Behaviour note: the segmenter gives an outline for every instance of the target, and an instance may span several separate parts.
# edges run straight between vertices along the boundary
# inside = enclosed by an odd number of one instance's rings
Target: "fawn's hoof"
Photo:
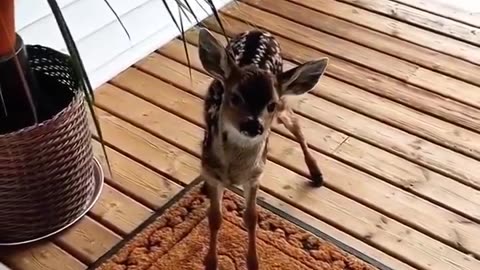
[[[323,181],[324,183],[323,176],[320,172],[317,173],[311,174],[311,180],[312,180],[311,184],[315,187],[319,187],[323,186]]]
[[[203,182],[203,183],[200,189],[200,193],[204,195],[208,196],[208,186],[206,182]]]
[[[250,270],[258,270],[259,268],[258,258],[255,256],[248,256],[247,259],[247,269]]]
[[[217,256],[214,255],[209,253],[205,258],[205,270],[217,270],[217,265],[218,263]]]

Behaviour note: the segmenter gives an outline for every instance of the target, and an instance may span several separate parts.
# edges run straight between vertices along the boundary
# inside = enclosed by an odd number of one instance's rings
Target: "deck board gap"
[[[457,181],[474,189],[480,191],[480,186],[477,186],[461,178],[451,174],[449,174],[428,164],[424,164],[420,163],[415,159],[399,153],[391,149],[380,144],[367,139],[357,135],[347,130],[338,127],[327,122],[323,121],[304,113],[297,110],[296,113],[309,120],[316,122],[334,130],[340,132],[381,149],[401,158],[405,159],[416,164],[423,166],[435,172],[456,180]],[[202,99],[202,96],[189,90],[185,88],[181,85],[172,81],[164,81],[174,85],[180,89],[196,96]],[[380,120],[378,120],[362,113],[345,107],[347,109],[358,113],[368,118],[390,126],[390,124]],[[158,78],[156,75],[149,71],[140,67],[136,67],[142,71],[159,79],[162,80],[162,78]],[[322,97],[317,96],[318,98],[337,105],[344,107],[344,105],[338,104],[330,101]],[[394,128],[401,131],[401,132],[405,132],[414,136],[418,136],[410,133],[401,129],[391,126]],[[460,154],[465,154],[456,151],[449,147],[445,149],[448,149]],[[480,159],[469,156],[471,158],[476,160],[480,160]],[[171,60],[176,61],[176,58]],[[436,145],[441,146],[433,142]],[[430,142],[430,140],[426,140]]]
[[[430,164],[422,163],[418,163],[416,159],[403,155],[391,149],[385,147],[381,144],[369,141],[347,130],[340,129],[332,125],[319,120],[310,116],[306,116],[314,121],[321,123],[331,128],[345,133],[360,140],[365,142],[376,146],[398,156],[406,159],[415,163],[417,163],[439,173],[456,180],[477,190],[480,190],[480,186],[465,180],[458,176],[453,174],[447,173],[448,170],[443,170],[436,168]],[[371,117],[365,116],[369,119]],[[468,157],[469,158],[475,159],[476,158]]]
[[[410,192],[434,204],[437,204],[468,219],[473,220],[480,223],[480,219],[476,219],[445,204],[438,200],[434,200],[420,193],[416,192],[409,187],[394,182],[381,175],[356,164],[353,162],[341,157],[335,155],[335,151],[331,152],[326,151],[313,144],[309,143],[309,147],[320,153],[324,154],[368,174],[383,180],[407,192]],[[301,112],[296,112],[300,115],[312,121],[328,127],[343,134],[343,131],[334,126],[328,124]],[[187,64],[160,51],[158,53],[170,59],[185,65]],[[291,140],[295,140],[294,136],[291,134],[278,133],[281,135]],[[381,148],[375,145],[371,144],[373,146],[381,149],[397,156],[403,159],[404,157],[390,151]],[[317,95],[315,96],[344,107],[344,105]],[[346,137],[343,143],[350,138],[359,139],[356,137],[345,133]],[[193,67],[196,71],[209,75],[204,70]],[[372,118],[374,119],[390,126],[390,124],[387,122],[377,118]],[[348,108],[358,113],[363,114],[362,112],[353,108]],[[420,137],[426,140],[433,142],[428,137]],[[399,128],[401,130],[407,132],[409,131]],[[370,144],[368,141],[362,140],[364,142]],[[177,112],[171,110],[174,114]],[[411,134],[417,136],[416,134],[410,133]],[[304,174],[307,178],[309,176]],[[337,148],[341,146],[340,144]],[[446,148],[453,149],[448,147]]]
[[[107,103],[110,101],[112,96],[110,96],[114,93],[112,92],[111,91],[115,91],[115,89],[111,87],[110,92],[112,93],[109,95],[104,95],[103,98]],[[189,142],[185,142],[186,144],[190,144],[190,147],[197,147],[192,145],[197,144],[191,140],[193,139],[189,139]],[[201,133],[202,132],[195,132],[196,136],[198,136],[196,140],[194,141],[198,140]],[[158,128],[160,128],[157,123],[158,129],[157,127],[157,133],[160,132],[161,132]],[[153,118],[149,120],[147,119],[144,120],[148,122],[149,122],[154,119]],[[277,165],[279,169],[282,168],[281,166]],[[139,106],[143,108],[145,106]],[[186,130],[184,130],[187,132],[190,132]],[[323,189],[326,190],[330,190],[328,189]],[[115,108],[114,106],[111,108]],[[147,110],[151,110],[149,109],[147,108]],[[127,94],[130,95],[131,97],[131,94]],[[137,117],[140,116],[139,114]],[[194,129],[198,130],[197,128]],[[287,172],[288,170],[284,171]],[[341,197],[345,198],[342,196],[341,196]],[[141,104],[136,104],[139,105]],[[180,90],[179,92],[181,92]],[[124,95],[123,93],[122,95]],[[171,121],[170,119],[169,121]],[[118,124],[120,124],[119,122]],[[274,164],[273,162],[272,164]],[[282,177],[284,177],[283,175]],[[364,207],[363,205],[362,207]],[[369,209],[368,207],[367,209]],[[399,222],[398,224],[400,224]],[[422,233],[421,235],[423,235]],[[427,237],[426,235],[425,237]],[[431,239],[430,237],[429,239]],[[438,243],[440,243],[439,241]],[[345,199],[346,201],[346,198]],[[353,201],[352,202],[353,204]]]
[[[474,60],[466,54],[465,54],[463,50],[474,52],[477,46],[442,35],[436,33],[432,31],[422,29],[400,21],[395,20],[385,16],[381,16],[390,20],[389,24],[396,22],[404,31],[400,33],[393,29],[388,32],[389,36],[395,37],[403,41],[415,44],[421,47],[428,49],[471,63],[477,66],[480,66],[480,57]],[[360,11],[369,12],[367,10],[341,2],[330,0],[321,0],[325,3],[320,3],[318,4],[341,5],[348,6],[356,9],[356,14]],[[417,32],[421,32],[425,35],[429,35],[429,39],[424,39],[420,41],[413,39],[410,35]],[[362,26],[378,32],[382,32],[386,30],[381,31],[376,26],[365,24],[360,24]],[[452,49],[452,47],[462,47],[462,50],[456,50],[455,52],[448,50],[444,50],[444,48],[448,48]],[[308,5],[301,5],[305,7],[311,8],[312,0],[304,0],[311,3]],[[427,40],[434,38],[437,39],[437,44]],[[291,2],[298,3],[303,0],[287,0]],[[438,42],[447,43],[451,46],[444,47],[444,44],[438,44]],[[370,12],[371,15],[380,16],[378,14]],[[359,25],[358,23],[351,21],[353,23]],[[364,14],[365,18],[369,15]],[[407,31],[403,28],[408,28],[408,31]],[[407,36],[404,35],[408,32]]]
[[[179,179],[176,179],[176,178],[144,162],[140,159],[134,156],[123,150],[120,146],[116,146],[115,144],[110,143],[105,140],[104,139],[104,144],[114,150],[129,158],[147,168],[156,172],[157,173],[170,180],[176,184],[181,186],[183,187],[187,186]],[[93,138],[98,141],[101,139],[96,135],[93,135]]]
[[[436,7],[433,8],[437,11],[432,11],[432,7],[428,8],[422,6],[425,4],[420,1],[419,4],[412,3],[407,0],[391,0],[397,3],[402,4],[432,14],[448,19],[473,27],[480,28],[480,19],[477,19],[475,23],[474,23],[469,20],[465,20],[464,16],[466,12],[462,10],[457,10],[452,7],[444,7],[441,3],[437,4],[433,3]],[[456,16],[444,14],[447,13],[452,13]],[[459,15],[455,15],[457,12]],[[460,16],[463,19],[459,19]]]
[[[80,225],[70,228],[65,232],[55,237],[52,242],[59,246],[63,250],[86,265],[91,264],[103,254],[95,253],[100,246],[103,246],[105,253],[112,247],[110,244],[114,244],[120,241],[122,237],[118,234],[97,220],[96,220],[88,214],[79,221]],[[85,222],[90,225],[94,227],[96,231],[82,231],[81,233],[85,235],[85,237],[93,237],[90,239],[84,239],[86,242],[91,241],[89,244],[81,241],[77,238],[77,242],[68,242],[76,237],[80,237],[76,234],[79,234],[78,230],[84,227]],[[92,235],[99,232],[97,230],[101,231],[100,239],[94,239],[96,238]],[[108,238],[110,243],[99,243],[99,242]],[[91,247],[85,245],[95,246]],[[99,241],[96,244],[95,241]],[[105,244],[109,246],[104,246]],[[67,237],[67,239],[63,238]]]
[[[435,144],[458,153],[480,161],[480,156],[476,156],[467,151],[460,149],[458,149],[454,146],[444,142],[446,140],[435,139],[425,135],[422,132],[414,131],[392,121],[393,120],[388,121],[371,113],[365,113],[360,109],[352,105],[340,102],[336,99],[321,94],[314,91],[309,93],[318,98],[322,99],[360,114],[389,126],[391,126],[397,129]],[[419,111],[415,108],[405,105],[387,97],[383,97],[375,93],[373,93],[367,89],[362,87],[358,87],[349,82],[330,74],[326,74],[325,77],[341,82],[364,91],[380,99],[384,99],[390,102],[398,103],[398,105],[412,110],[422,115],[430,116],[451,124],[453,127],[464,128],[468,131],[471,131],[473,134],[480,135],[480,131],[475,130],[471,128],[466,128],[463,126],[459,126],[445,119]],[[184,62],[167,54],[162,53],[160,50],[156,52],[183,65],[188,65]],[[313,121],[321,123],[325,125],[325,123],[319,121],[319,120],[301,112],[296,112],[304,117]],[[301,64],[300,62],[291,60],[287,58],[284,59],[295,65]],[[206,75],[209,76],[203,69],[192,67],[197,71]],[[344,132],[333,127],[331,128],[339,132]],[[145,70],[141,70],[144,72],[149,72]],[[189,44],[195,46],[195,44]]]
[[[448,104],[449,107],[458,106],[464,107],[461,111],[467,110],[474,111],[477,118],[472,124],[475,128],[473,128],[462,121],[457,120],[458,117],[445,114],[433,113],[432,110],[422,109],[423,112],[436,117],[437,116],[444,119],[448,119],[445,117],[453,117],[448,121],[451,123],[455,123],[459,122],[464,127],[476,132],[480,132],[480,126],[477,124],[480,119],[480,105],[468,103],[466,100],[462,100],[457,97],[449,96],[447,94],[440,91],[434,91],[421,86],[415,85],[405,81],[411,74],[407,78],[401,79],[380,72],[374,71],[371,68],[355,64],[356,63],[350,61],[341,59],[333,55],[311,47],[285,37],[281,35],[275,35],[286,41],[297,44],[305,49],[313,52],[322,54],[335,60],[344,62],[345,65],[351,65],[353,68],[358,69],[369,70],[370,72],[375,74],[375,77],[380,77],[384,76],[386,81],[389,84],[395,84],[395,87],[402,85],[410,91],[414,89],[417,91],[425,91],[425,94],[420,94],[424,96],[427,94],[438,99],[442,98],[442,99],[451,101],[452,105]],[[343,81],[378,95],[378,90],[373,91],[358,83],[349,82],[346,78],[342,78],[340,74],[331,74],[327,69],[327,74],[328,74]],[[300,61],[291,55],[287,55],[283,58],[297,63]],[[240,23],[241,24],[246,24],[245,22],[234,17],[227,16],[231,21]],[[208,22],[208,27],[212,30],[218,33],[218,29],[214,27]],[[400,100],[402,104],[410,107],[415,106]],[[417,110],[419,105],[415,103]],[[372,78],[372,80],[377,80],[377,78]],[[387,95],[387,98],[391,99],[391,97]],[[394,100],[395,102],[399,102],[399,100]],[[473,87],[476,87],[472,84]]]
[[[378,207],[374,204],[368,202],[359,197],[355,197],[325,182],[325,187],[339,194],[366,206],[384,215],[410,227],[436,240],[459,250],[465,253],[469,252],[461,246],[456,246],[451,242],[447,241],[432,233],[428,229],[421,228],[414,224],[410,221]],[[164,137],[157,132],[139,123],[133,122],[111,111],[107,108],[101,108],[129,123],[150,133],[155,136],[172,144],[181,149],[194,155],[199,158],[200,157],[199,153],[191,150],[184,146],[180,145],[176,142]],[[277,158],[269,157],[269,160],[308,179],[309,176],[307,172],[299,170],[299,169]],[[160,106],[157,102],[153,103],[135,95],[137,97],[155,106]],[[176,113],[173,113],[172,116],[179,117],[184,120],[189,121]],[[277,133],[281,138],[289,139],[288,137]],[[182,87],[177,87],[179,91],[187,91]],[[338,160],[336,156],[329,156],[334,159]],[[293,144],[296,141],[290,140]],[[203,129],[203,125],[198,127]],[[189,122],[194,125],[197,124]],[[307,209],[301,209],[305,211]]]
[[[173,141],[167,137],[160,135],[162,134],[157,134],[151,129],[142,125],[139,123],[125,119],[125,118],[114,111],[104,106],[99,105],[95,105],[99,108],[127,122],[128,122],[134,126],[145,131],[170,144],[196,157],[199,157],[199,154],[181,145],[174,141]],[[187,119],[184,119],[177,115],[173,113],[171,114],[177,116],[183,120],[188,121]],[[158,108],[165,111],[166,112],[170,113],[159,106],[158,107]],[[142,99],[145,101],[150,103],[149,101]],[[137,97],[141,99],[143,98],[141,97]],[[125,91],[124,89],[121,90]]]
[[[383,56],[395,58],[400,62],[407,64],[413,65],[420,69],[420,64],[400,58],[393,54],[390,54],[384,51],[379,50],[373,47],[364,45],[353,40],[345,39],[344,37],[316,28],[292,18],[286,17],[282,14],[269,10],[262,6],[253,4],[249,2],[241,1],[242,4],[250,8],[276,16],[286,21],[288,20],[290,24],[295,25],[327,35],[344,41],[375,52]],[[373,70],[378,73],[387,76],[397,79],[403,82],[411,84],[426,90],[431,91],[423,86],[407,80],[409,78],[403,78],[377,68],[373,68],[366,63],[355,60],[338,53],[334,53],[322,48],[317,48],[310,44],[297,40],[299,39],[294,40],[290,37],[280,32],[271,29],[267,29],[263,26],[257,25],[253,25],[257,28],[268,30],[273,33],[300,44],[311,49],[316,50],[325,54],[330,55],[356,65]],[[471,62],[468,59],[460,58],[444,51],[435,50],[429,47],[419,44],[415,45],[438,52],[474,64],[480,68],[480,63]],[[219,12],[223,15],[239,21],[246,24],[252,25],[254,24],[248,23],[245,19],[226,11]],[[439,73],[440,74],[453,78],[465,83],[477,86],[479,85],[466,80],[453,77],[449,74]],[[411,43],[411,41],[398,37],[394,37],[396,38]],[[411,71],[412,75],[415,71]]]
[[[378,8],[366,6],[360,1],[359,3],[351,0],[336,0],[339,2],[350,5],[354,7],[359,8],[372,13],[388,18],[393,19],[399,22],[403,23],[431,32],[456,40],[460,42],[464,42],[474,46],[480,46],[480,41],[474,41],[468,38],[464,37],[460,37],[451,33],[445,32],[447,30],[442,30],[419,23],[412,21],[407,18],[402,17],[395,13],[395,9],[389,10],[391,11],[388,15],[386,11],[383,11]],[[399,8],[409,8],[412,10],[416,10],[420,12],[429,14],[438,17],[438,19],[443,19],[442,22],[436,22],[443,25],[453,24],[459,28],[461,27],[455,24],[462,24],[465,28],[469,27],[465,30],[475,31],[474,30],[480,31],[480,28],[472,26],[447,18],[412,7],[407,5],[403,3],[396,2],[395,0],[389,0],[384,2],[397,4]],[[412,14],[415,15],[420,15],[418,14]]]
[[[292,21],[302,25],[316,30],[357,44],[387,55],[397,58],[422,67],[437,73],[454,78],[460,81],[478,86],[480,86],[480,81],[473,81],[459,75],[437,68],[436,69],[430,64],[423,61],[415,60],[404,56],[402,57],[397,54],[393,51],[387,51],[365,43],[360,42],[352,38],[349,38],[339,33],[322,29],[313,25],[310,25],[297,19],[284,17],[281,13],[271,11],[260,6],[253,6]],[[412,48],[416,46],[418,49],[422,49],[426,52],[435,52],[431,48],[419,45],[412,42],[401,39],[395,36],[389,35],[375,29],[368,28],[357,22],[348,20],[342,17],[327,13],[322,10],[316,10],[307,5],[305,5],[300,2],[289,0],[281,0],[283,1],[287,1],[293,5],[311,10],[313,12],[315,12],[327,17],[336,19],[346,24],[350,24],[363,31],[376,33],[378,38],[382,37],[383,38],[394,40],[399,43],[404,43],[410,45]],[[472,64],[459,58],[455,58],[467,64]],[[471,45],[478,46],[478,44],[473,44]],[[388,18],[388,16],[383,16]],[[339,1],[343,3],[345,2]]]

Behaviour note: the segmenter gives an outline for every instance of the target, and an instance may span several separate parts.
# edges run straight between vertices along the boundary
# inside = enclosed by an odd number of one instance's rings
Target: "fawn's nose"
[[[258,135],[261,135],[264,131],[263,125],[257,120],[255,119],[248,119],[240,125],[240,131],[245,134],[251,137],[254,137]]]

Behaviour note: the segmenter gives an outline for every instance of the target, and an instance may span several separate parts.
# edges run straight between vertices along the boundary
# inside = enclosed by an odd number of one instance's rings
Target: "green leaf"
[[[113,13],[126,33],[129,40],[131,40],[131,39],[130,35],[120,18],[111,5],[107,0],[104,0],[104,1]]]
[[[56,0],[47,0],[53,13],[58,26],[61,32],[72,60],[72,66],[76,77],[78,78],[79,88],[85,93],[86,101],[90,110],[97,131],[104,155],[110,171],[110,163],[105,148],[104,141],[99,122],[94,110],[94,102],[95,98],[93,92],[88,76],[73,38],[63,16],[62,12],[57,3]],[[187,59],[190,76],[192,79],[191,64],[188,51],[187,42],[185,36],[183,17],[184,16],[191,22],[187,13],[193,16],[198,25],[200,23],[188,0],[174,0],[179,10],[179,23],[175,18],[169,5],[166,0],[162,0],[163,3],[172,20],[180,33]],[[208,13],[201,4],[200,1],[204,1],[209,6],[227,41],[229,40],[216,7],[212,0],[195,0],[205,13]],[[104,0],[119,22],[131,41],[131,37],[126,28],[118,15],[108,1]]]
[[[181,40],[183,41],[184,49],[186,54],[187,62],[189,69],[189,75],[191,82],[193,78],[192,75],[192,71],[191,64],[187,47],[184,30],[183,22],[181,13],[179,11],[180,26],[182,30],[180,33],[181,35]]]
[[[225,30],[219,14],[214,3],[213,4],[213,0],[204,0],[209,6],[210,7],[213,14],[216,20],[219,25],[226,40],[228,43],[228,37]]]
[[[189,0],[185,0],[185,2],[189,12],[192,14],[197,24],[200,23],[197,16],[196,15],[190,5],[188,1]],[[201,6],[202,8],[203,10],[203,6]]]
[[[207,15],[208,13],[208,12],[199,1],[200,0],[195,0],[196,2],[202,9]],[[199,21],[198,23],[200,23]]]
[[[195,13],[187,0],[181,1],[183,0],[175,0],[179,10],[179,23],[173,14],[169,5],[166,0],[162,0],[163,3],[172,20],[177,28],[180,34],[183,44],[188,65],[190,78],[192,79],[191,63],[188,51],[187,42],[185,37],[183,21],[182,16],[182,12],[188,20],[189,17],[186,12],[190,13],[194,18],[199,25],[200,23],[198,17]],[[228,42],[228,38],[225,31],[222,23],[220,19],[220,16],[215,5],[212,0],[203,0],[210,8],[213,14],[221,28],[226,39]],[[200,0],[195,0],[198,5],[202,8],[205,13],[208,13],[200,2]],[[236,2],[236,0],[233,1]]]
[[[78,82],[80,90],[85,93],[86,102],[91,113],[100,142],[102,146],[103,153],[105,156],[110,175],[111,173],[111,168],[107,153],[106,152],[103,136],[98,119],[95,113],[94,106],[94,97],[93,90],[90,83],[88,76],[73,38],[60,8],[55,0],[47,0],[58,26],[60,30],[69,52],[73,70]]]

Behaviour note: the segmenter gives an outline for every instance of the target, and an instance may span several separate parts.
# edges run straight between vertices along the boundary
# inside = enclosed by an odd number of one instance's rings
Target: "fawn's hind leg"
[[[224,191],[224,187],[220,184],[205,182],[206,187],[208,190],[207,194],[210,199],[210,205],[208,215],[210,234],[209,250],[205,259],[205,270],[217,270],[218,262],[217,249],[218,235],[222,222],[222,207],[221,205]]]
[[[311,179],[313,182],[314,186],[319,187],[323,185],[323,178],[322,173],[315,159],[308,148],[308,144],[297,119],[292,109],[288,107],[285,103],[283,103],[279,112],[277,118],[294,136],[301,147],[307,167],[308,167]]]

